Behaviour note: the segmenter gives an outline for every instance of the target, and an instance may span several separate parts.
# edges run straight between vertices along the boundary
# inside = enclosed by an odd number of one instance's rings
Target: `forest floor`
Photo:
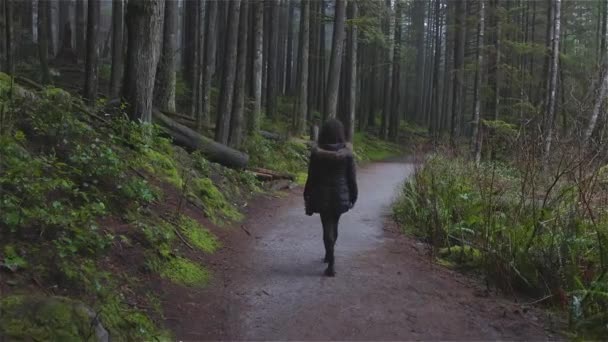
[[[336,278],[324,278],[322,231],[318,216],[306,217],[304,213],[300,187],[276,196],[267,196],[255,201],[249,208],[246,222],[218,233],[225,246],[207,261],[213,276],[210,284],[203,289],[166,288],[161,291],[165,324],[178,340],[358,340],[536,340],[559,339],[560,322],[547,312],[539,308],[517,303],[517,298],[509,298],[488,290],[481,281],[435,264],[428,255],[424,244],[403,235],[389,217],[391,201],[405,179],[413,172],[413,164],[402,161],[369,164],[359,170],[360,199],[353,211],[342,216],[336,252]]]

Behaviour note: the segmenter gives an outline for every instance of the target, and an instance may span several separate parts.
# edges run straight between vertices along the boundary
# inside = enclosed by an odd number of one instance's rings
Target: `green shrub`
[[[608,281],[606,274],[608,255],[605,246],[608,229],[608,216],[601,206],[587,206],[581,201],[582,195],[593,200],[603,198],[574,182],[565,180],[554,182],[543,173],[532,175],[528,171],[495,162],[477,166],[465,160],[432,155],[424,163],[411,179],[404,184],[401,194],[393,208],[394,215],[405,231],[429,242],[442,263],[448,265],[463,265],[483,272],[498,285],[506,289],[518,289],[537,296],[568,293],[573,327],[582,328],[592,337],[607,333]],[[529,187],[532,181],[536,187]]]

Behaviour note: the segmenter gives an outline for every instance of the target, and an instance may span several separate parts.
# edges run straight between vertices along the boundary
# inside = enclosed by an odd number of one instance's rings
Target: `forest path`
[[[543,313],[535,310],[527,310],[507,299],[487,293],[479,282],[430,262],[423,245],[400,234],[387,217],[391,203],[405,178],[413,173],[413,165],[400,162],[373,163],[358,170],[360,199],[354,210],[342,216],[336,251],[336,278],[324,278],[322,231],[318,215],[305,217],[300,189],[295,189],[283,197],[257,201],[253,204],[245,224],[227,234],[228,239],[213,268],[214,280],[205,290],[172,296],[167,324],[177,338],[185,340],[221,339],[240,340],[477,340],[536,340],[553,339],[544,328]]]

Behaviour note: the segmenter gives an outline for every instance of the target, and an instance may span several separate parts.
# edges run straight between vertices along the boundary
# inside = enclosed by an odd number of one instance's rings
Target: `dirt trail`
[[[412,165],[403,163],[376,163],[359,170],[360,200],[354,210],[342,217],[336,251],[336,278],[324,278],[322,233],[319,216],[307,217],[304,213],[300,190],[294,190],[284,197],[260,200],[252,206],[248,221],[241,227],[225,233],[224,239],[226,247],[214,258],[214,282],[204,290],[185,293],[166,293],[167,324],[179,339],[188,340],[228,339],[233,340],[489,340],[543,340],[556,338],[546,331],[547,322],[541,311],[527,310],[506,299],[486,293],[477,282],[457,273],[432,264],[424,253],[422,245],[399,234],[386,218],[390,204],[402,182],[413,170]]]

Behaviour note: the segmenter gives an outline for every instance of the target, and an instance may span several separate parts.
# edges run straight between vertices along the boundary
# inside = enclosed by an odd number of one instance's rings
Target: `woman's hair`
[[[332,144],[345,143],[345,137],[344,126],[339,120],[335,119],[331,119],[326,121],[322,127],[319,136],[318,145],[328,145]]]

